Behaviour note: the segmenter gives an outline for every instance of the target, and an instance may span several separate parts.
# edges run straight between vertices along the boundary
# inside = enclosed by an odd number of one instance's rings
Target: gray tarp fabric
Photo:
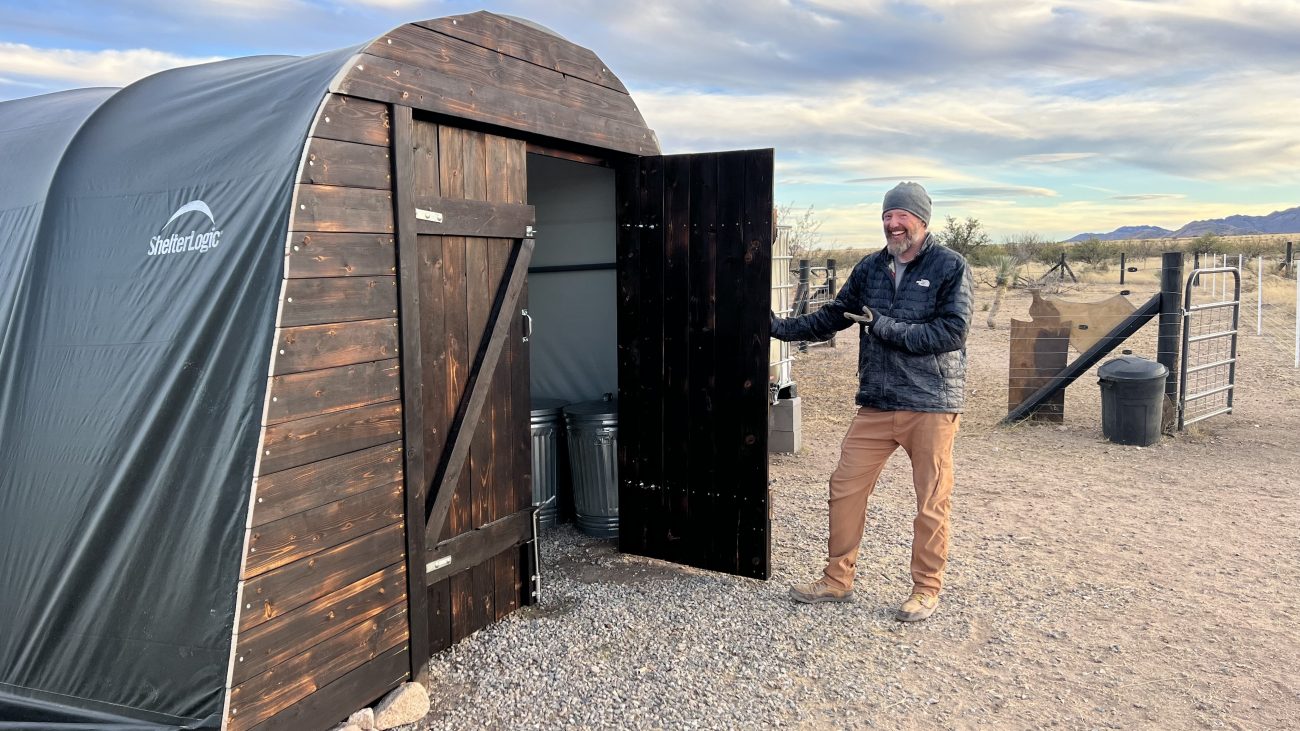
[[[293,186],[307,131],[331,81],[356,49],[305,58],[255,57],[167,71],[115,92],[89,89],[0,104],[0,461],[0,728],[216,728],[222,713],[248,496],[255,460]]]

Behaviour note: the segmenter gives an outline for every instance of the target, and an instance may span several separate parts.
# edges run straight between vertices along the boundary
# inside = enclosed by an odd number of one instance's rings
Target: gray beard
[[[908,237],[901,241],[897,241],[891,238],[887,238],[886,247],[889,253],[895,257],[899,257],[915,245],[919,244],[918,240]]]

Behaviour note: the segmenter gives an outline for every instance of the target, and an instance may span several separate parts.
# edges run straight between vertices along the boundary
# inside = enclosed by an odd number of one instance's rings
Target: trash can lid
[[[605,394],[605,398],[572,404],[564,407],[565,414],[576,416],[590,416],[607,415],[616,416],[618,411],[618,400],[610,394]]]
[[[541,417],[554,414],[558,415],[563,408],[569,403],[566,400],[549,398],[534,398],[531,402],[531,417]]]
[[[1162,364],[1141,357],[1130,355],[1124,355],[1111,360],[1102,365],[1098,371],[1098,376],[1101,380],[1118,381],[1146,381],[1165,377],[1169,370]]]

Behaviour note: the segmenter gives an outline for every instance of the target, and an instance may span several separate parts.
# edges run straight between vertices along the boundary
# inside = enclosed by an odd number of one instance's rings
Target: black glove
[[[878,312],[865,304],[862,308],[862,314],[860,315],[850,312],[845,311],[844,316],[849,319],[854,321],[870,330],[873,325],[878,319]]]

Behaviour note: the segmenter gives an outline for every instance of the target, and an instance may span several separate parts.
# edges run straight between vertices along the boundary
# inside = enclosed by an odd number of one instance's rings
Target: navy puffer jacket
[[[858,405],[888,410],[959,413],[963,410],[966,363],[965,344],[972,314],[972,277],[964,257],[934,241],[928,233],[918,256],[909,263],[896,291],[889,265],[891,257],[885,249],[864,257],[855,267],[835,299],[815,313],[795,318],[773,320],[772,337],[787,341],[822,341],[856,323],[845,317],[844,312],[861,313],[864,304],[879,313],[876,322],[860,331]]]

